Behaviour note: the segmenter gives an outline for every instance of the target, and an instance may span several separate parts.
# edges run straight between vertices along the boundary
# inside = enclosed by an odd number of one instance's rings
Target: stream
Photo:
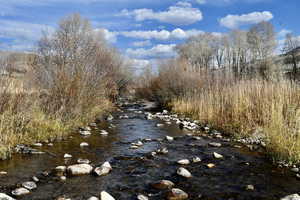
[[[32,176],[36,176],[41,180],[37,183],[37,187],[29,194],[14,198],[22,200],[52,200],[62,197],[78,200],[86,200],[92,196],[99,196],[101,191],[106,191],[116,199],[125,200],[129,199],[136,200],[138,194],[142,194],[153,200],[166,199],[166,190],[160,190],[153,188],[151,184],[163,179],[172,181],[176,187],[184,191],[189,195],[189,199],[218,200],[278,200],[287,195],[300,192],[300,182],[289,169],[278,168],[265,158],[264,154],[251,151],[243,145],[221,138],[210,137],[205,134],[195,138],[192,131],[180,128],[175,122],[168,124],[159,119],[147,120],[142,107],[136,106],[128,106],[113,114],[114,120],[107,122],[103,122],[98,125],[98,129],[92,131],[92,135],[85,137],[75,132],[70,139],[59,142],[54,142],[52,146],[33,147],[48,153],[38,155],[16,154],[12,159],[0,162],[0,171],[6,171],[7,175],[0,176],[0,192],[13,196],[10,192],[20,186],[23,182],[31,180]],[[106,176],[96,176],[92,174],[74,177],[68,176],[65,182],[52,175],[45,176],[43,172],[49,172],[57,166],[76,164],[78,158],[90,159],[92,167],[99,166],[105,161],[109,161],[113,170]],[[192,173],[192,178],[185,178],[177,175],[176,170],[181,166],[176,162],[181,159],[187,159],[191,160],[196,156],[201,158],[201,162],[192,163],[182,166]],[[152,156],[151,152],[163,147],[168,149],[168,153]],[[137,149],[131,149],[131,142],[143,141],[143,146]],[[212,156],[214,152],[224,155],[222,159],[217,159]],[[110,134],[105,136],[98,133],[102,129],[107,130]],[[211,142],[220,143],[220,147],[209,146]],[[65,153],[73,155],[71,159],[64,159]],[[174,137],[174,141],[168,141],[164,138],[168,136]],[[87,147],[79,147],[82,142],[89,143]],[[210,163],[215,164],[211,169],[206,165]],[[254,187],[247,190],[247,185]],[[160,123],[164,126],[156,126]],[[119,116],[129,116],[124,118]],[[237,148],[238,144],[242,148]]]

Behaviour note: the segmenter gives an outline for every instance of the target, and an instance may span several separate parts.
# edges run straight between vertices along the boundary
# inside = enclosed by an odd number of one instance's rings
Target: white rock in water
[[[166,136],[166,140],[170,142],[175,140],[174,139],[174,138],[170,136]]]
[[[34,182],[39,182],[39,179],[35,176],[33,176],[32,179]]]
[[[100,200],[115,200],[115,198],[110,195],[110,194],[105,191],[102,191],[100,195]]]
[[[61,176],[59,177],[61,181],[66,181],[67,177],[66,179],[66,176]]]
[[[158,124],[155,126],[160,127],[164,126],[164,124]]]
[[[149,200],[149,198],[147,196],[143,195],[141,195],[141,194],[137,196],[137,199],[140,200]]]
[[[196,163],[201,162],[201,159],[198,157],[194,157],[193,159],[193,163]]]
[[[72,175],[74,176],[78,175],[82,175],[89,174],[92,172],[93,168],[91,165],[87,164],[75,164],[77,165],[72,165],[67,168],[68,172]]]
[[[112,169],[112,168],[109,162],[106,162],[99,167],[95,168],[94,172],[99,176],[107,175]]]
[[[293,195],[289,195],[280,199],[281,200],[300,200],[300,196],[297,194],[291,194]]]
[[[72,158],[72,155],[68,154],[64,154],[64,158]]]
[[[32,181],[30,181],[22,183],[22,186],[27,189],[30,190],[36,189],[37,187],[36,183]]]
[[[84,130],[86,131],[79,131],[80,134],[84,136],[92,135],[91,134],[91,132],[89,131]]]
[[[115,118],[111,115],[109,115],[107,118],[108,121],[111,121]]]
[[[89,164],[90,162],[91,161],[87,159],[83,159],[79,158],[77,161],[78,164]]]
[[[90,200],[98,200],[100,199],[94,196],[91,197],[87,199]]]
[[[100,135],[108,135],[109,133],[105,130],[101,130],[100,133]]]
[[[35,143],[33,146],[40,147],[44,145],[41,143]]]
[[[216,159],[220,159],[223,158],[223,155],[219,154],[215,152],[214,151],[213,155]]]
[[[0,200],[15,200],[15,199],[3,193],[0,193]]]
[[[12,194],[15,196],[20,196],[25,195],[30,193],[31,192],[27,189],[23,188],[18,188],[14,190],[13,189]]]
[[[5,171],[0,171],[0,175],[7,175],[7,172]]]
[[[223,145],[220,143],[213,142],[208,144],[211,146],[214,147],[221,147]]]
[[[131,148],[129,149],[138,149],[139,147],[140,146],[133,145],[129,147]]]
[[[144,145],[143,144],[141,141],[136,142],[138,143],[131,143],[131,145],[140,147]]]
[[[82,142],[80,145],[80,147],[85,147],[89,146],[89,144],[85,142]]]
[[[184,177],[188,178],[192,177],[191,173],[186,169],[182,167],[181,167],[177,170],[177,174]]]
[[[168,192],[167,197],[168,200],[181,200],[188,199],[188,194],[182,190],[177,188],[173,188],[172,190]]]
[[[177,161],[177,163],[182,165],[186,165],[190,164],[190,161],[187,159],[184,159]]]

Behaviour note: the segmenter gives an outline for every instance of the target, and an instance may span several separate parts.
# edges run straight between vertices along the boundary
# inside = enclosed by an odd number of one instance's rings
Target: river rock
[[[43,146],[43,144],[41,143],[36,143],[32,146],[39,147]]]
[[[192,177],[191,173],[186,169],[182,167],[180,167],[179,169],[178,167],[177,174],[186,178],[188,178]]]
[[[196,163],[201,162],[201,158],[200,158],[196,156],[197,157],[193,157],[193,163]]]
[[[254,190],[255,189],[253,185],[246,185],[245,189],[248,190]]]
[[[93,168],[91,165],[87,164],[75,164],[77,165],[72,165],[67,168],[67,170],[70,174],[71,175],[75,176],[77,175],[81,175],[90,174],[92,172]]]
[[[222,155],[218,153],[214,152],[213,154],[214,158],[219,159],[223,158],[223,155]]]
[[[81,142],[83,143],[80,143],[80,147],[85,147],[89,146],[89,144],[85,142]]]
[[[188,194],[182,190],[177,188],[173,188],[172,190],[167,193],[167,199],[170,200],[183,200],[188,199]]]
[[[297,194],[291,194],[293,195],[289,195],[282,198],[279,200],[300,200],[300,196]]]
[[[99,176],[103,176],[109,174],[112,169],[112,168],[109,162],[106,162],[99,167],[95,168],[94,172]]]
[[[5,171],[0,171],[0,176],[3,175],[7,175],[7,172]]]
[[[166,189],[170,189],[174,187],[175,185],[172,181],[166,180],[162,180],[160,181],[159,181],[155,183],[152,184],[152,187],[156,189],[162,190]]]
[[[293,167],[295,168],[291,168],[291,171],[297,173],[299,172],[299,168]]]
[[[136,149],[140,148],[140,147],[136,145],[132,145],[131,144],[130,149]]]
[[[57,166],[54,170],[54,172],[55,176],[59,177],[64,175],[67,169],[67,167],[65,166]]]
[[[70,154],[64,154],[64,158],[67,159],[72,158],[72,155]]]
[[[214,147],[221,147],[223,145],[220,143],[213,142],[208,144],[211,146]]]
[[[79,158],[77,161],[78,164],[89,164],[90,162],[91,161],[87,159],[83,159]]]
[[[29,194],[31,192],[27,189],[22,187],[20,188],[18,188],[12,191],[12,194],[15,196],[21,196]]]
[[[32,179],[34,182],[39,182],[39,179],[35,176],[33,176]]]
[[[79,133],[84,136],[87,136],[93,134],[89,131],[85,130],[80,130]]]
[[[182,165],[186,165],[190,164],[190,161],[187,159],[184,159],[177,161],[177,163]]]
[[[174,138],[170,136],[166,136],[166,140],[170,142],[174,141]]]
[[[166,148],[161,148],[163,149],[159,149],[155,152],[158,154],[167,154],[168,153],[168,149]]]
[[[108,135],[109,133],[105,130],[101,130],[100,133],[100,135]]]
[[[107,121],[112,121],[114,118],[110,113],[106,118]]]
[[[28,181],[23,183],[22,182],[22,186],[27,189],[30,190],[36,189],[37,187],[36,183],[32,181]]]
[[[89,198],[87,199],[89,200],[99,200],[99,198],[94,196],[93,196]]]
[[[163,127],[165,125],[163,124],[158,124],[155,126],[159,127]]]
[[[3,193],[0,193],[0,200],[15,200],[15,199]]]
[[[149,198],[147,196],[143,195],[141,195],[141,194],[137,196],[137,199],[140,200],[149,200]]]
[[[216,164],[211,163],[207,164],[207,167],[210,168],[214,168],[216,166],[214,165]]]
[[[100,194],[100,200],[115,200],[115,198],[110,195],[110,194],[105,191],[102,191]]]

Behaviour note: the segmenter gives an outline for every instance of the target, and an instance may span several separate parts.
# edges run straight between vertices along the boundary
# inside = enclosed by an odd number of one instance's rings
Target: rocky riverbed
[[[87,199],[138,199],[142,200],[151,199],[169,199],[238,200],[274,200],[289,196],[285,199],[300,199],[298,195],[288,196],[300,192],[299,180],[296,175],[299,170],[284,168],[279,168],[273,165],[259,151],[250,151],[247,146],[230,140],[220,133],[189,119],[181,119],[176,115],[164,111],[159,113],[148,112],[138,104],[124,104],[122,109],[98,123],[92,123],[88,126],[82,128],[66,140],[44,144],[37,143],[32,147],[19,146],[20,151],[28,154],[17,154],[9,161],[0,161],[0,200],[9,199],[5,194],[15,199],[45,200],[50,199]]]

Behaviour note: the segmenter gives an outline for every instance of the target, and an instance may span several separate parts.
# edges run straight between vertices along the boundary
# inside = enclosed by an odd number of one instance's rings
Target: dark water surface
[[[64,195],[73,199],[87,199],[91,196],[98,196],[103,189],[108,192],[117,199],[136,199],[137,194],[151,195],[148,199],[165,199],[165,191],[159,191],[151,188],[150,184],[161,179],[173,180],[177,187],[188,193],[191,199],[218,200],[244,200],[256,199],[275,200],[289,194],[300,192],[300,182],[289,170],[279,169],[271,165],[262,155],[250,152],[245,149],[234,148],[232,143],[223,141],[219,139],[209,139],[204,137],[200,140],[196,140],[187,135],[189,131],[179,129],[176,124],[168,125],[161,127],[155,127],[159,120],[146,120],[144,114],[139,114],[128,110],[123,113],[116,113],[116,118],[111,123],[117,127],[109,129],[107,124],[101,124],[101,128],[105,129],[109,132],[109,136],[101,136],[96,130],[90,137],[84,137],[74,134],[72,139],[66,141],[54,143],[53,147],[44,146],[39,149],[52,153],[40,155],[16,155],[10,160],[0,162],[0,171],[7,171],[9,175],[0,177],[0,191],[8,194],[21,183],[30,180],[33,175],[41,177],[40,173],[46,170],[51,170],[57,166],[75,164],[78,158],[85,158],[91,160],[93,166],[99,166],[105,161],[109,161],[114,169],[109,175],[102,177],[97,177],[93,175],[88,175],[77,177],[67,177],[67,181],[62,182],[53,177],[41,178],[37,189],[30,194],[17,199],[31,200],[54,199],[60,196]],[[195,156],[201,157],[202,162],[189,164],[186,168],[192,173],[193,177],[189,179],[181,178],[175,174],[179,166],[175,162],[180,159],[190,159]],[[176,137],[175,142],[159,141],[146,142],[144,146],[137,150],[130,149],[130,143],[142,139],[149,138],[156,139],[163,138],[167,135]],[[153,158],[148,153],[162,147],[168,147],[169,153],[165,155],[159,155]],[[212,157],[213,152],[221,153],[225,159],[218,160]],[[223,147],[209,147],[208,142],[221,142]],[[62,157],[66,153],[72,154],[73,158],[67,161]],[[250,184],[255,187],[255,191],[248,191],[244,188]],[[81,142],[86,142],[91,146],[82,148],[78,147]],[[206,168],[207,163],[214,163],[217,167],[210,169]],[[129,119],[118,119],[118,115],[128,114]]]

